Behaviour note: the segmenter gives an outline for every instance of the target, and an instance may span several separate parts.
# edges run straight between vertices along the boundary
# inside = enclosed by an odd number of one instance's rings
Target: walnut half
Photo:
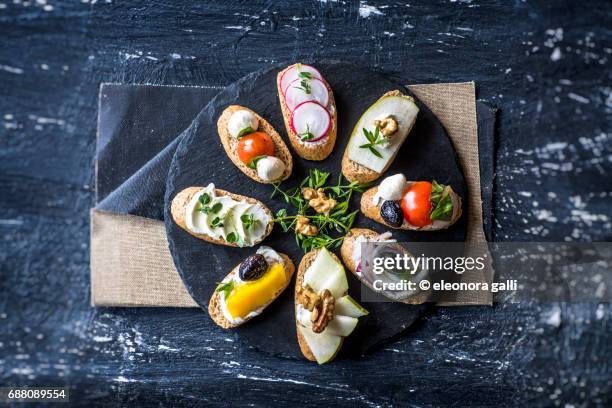
[[[299,233],[306,236],[315,236],[318,232],[318,228],[314,225],[310,224],[310,220],[306,217],[298,215],[296,219],[296,225],[295,230]]]
[[[326,328],[328,324],[333,318],[335,307],[335,299],[328,289],[323,290],[320,294],[316,294],[308,285],[304,286],[300,286],[297,291],[298,302],[305,308],[311,312],[312,331],[315,333],[321,333]]]
[[[321,301],[316,304],[312,311],[311,317],[312,327],[312,331],[315,333],[320,333],[326,328],[328,324],[333,318],[335,306],[335,299],[329,290],[325,288],[320,295]]]
[[[302,189],[302,194],[305,199],[310,201],[307,203],[318,213],[322,213],[327,215],[337,204],[337,200],[327,197],[322,188],[316,190],[307,186]]]
[[[398,124],[394,117],[389,115],[384,118],[374,121],[375,126],[379,127],[380,131],[385,138],[389,138],[398,131]]]

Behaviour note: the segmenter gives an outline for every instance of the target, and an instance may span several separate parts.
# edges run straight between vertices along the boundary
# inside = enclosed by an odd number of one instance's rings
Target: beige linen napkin
[[[158,306],[191,307],[197,306],[184,287],[171,259],[163,222],[130,215],[114,214],[91,210],[91,302],[93,306],[153,307]],[[467,181],[469,197],[467,243],[485,242],[483,227],[476,110],[474,82],[460,83],[409,85],[409,89],[432,110],[447,130],[459,155]],[[461,292],[456,302],[447,305],[465,304],[488,305],[492,303],[492,296],[486,293],[476,294],[471,293],[462,298]],[[471,275],[466,272],[463,276],[463,281],[482,281],[482,274]]]

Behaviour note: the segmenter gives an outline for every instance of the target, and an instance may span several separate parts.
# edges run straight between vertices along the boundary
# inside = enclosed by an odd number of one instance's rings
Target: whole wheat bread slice
[[[186,207],[195,194],[199,193],[204,187],[188,187],[177,194],[171,202],[171,214],[173,219],[177,225],[196,238],[212,243],[221,245],[237,247],[238,243],[231,243],[226,241],[222,237],[215,239],[205,234],[196,233],[188,229],[186,225]],[[274,218],[271,212],[267,206],[258,200],[240,195],[231,193],[220,189],[215,189],[216,196],[228,196],[235,200],[241,201],[243,200],[251,204],[259,204],[264,210],[271,220]],[[273,228],[273,223],[269,221],[264,234],[259,241],[255,242],[253,246],[264,240],[271,232]]]
[[[237,105],[229,105],[222,113],[217,122],[217,128],[220,139],[225,151],[232,162],[248,177],[262,184],[269,184],[279,182],[285,180],[291,175],[293,164],[291,153],[282,139],[273,126],[262,117],[251,109]],[[269,135],[272,139],[275,145],[275,156],[285,164],[285,170],[280,179],[272,181],[266,181],[259,177],[256,169],[250,168],[239,159],[237,152],[237,148],[239,140],[231,135],[228,130],[228,122],[233,113],[240,110],[245,110],[251,112],[259,121],[259,130]]]
[[[257,316],[245,318],[241,323],[233,323],[226,319],[221,308],[220,297],[220,293],[215,290],[209,302],[208,311],[211,318],[216,324],[225,329],[231,329],[243,324]],[[280,289],[277,292],[269,302],[263,306],[265,308],[275,300],[288,286],[295,271],[294,263],[291,260],[286,254],[279,253],[283,260],[286,279],[285,285]],[[224,279],[223,281],[229,281],[238,271],[240,264],[237,264]]]

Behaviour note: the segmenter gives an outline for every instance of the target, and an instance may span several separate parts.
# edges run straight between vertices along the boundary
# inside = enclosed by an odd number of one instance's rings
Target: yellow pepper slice
[[[265,305],[271,301],[284,286],[286,282],[286,277],[284,265],[275,262],[262,277],[254,281],[242,283],[236,286],[226,300],[226,308],[233,318],[243,318],[253,311]]]

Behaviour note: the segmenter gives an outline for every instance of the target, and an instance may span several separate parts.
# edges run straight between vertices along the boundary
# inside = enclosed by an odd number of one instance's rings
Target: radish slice
[[[287,89],[285,96],[285,101],[290,111],[293,111],[296,106],[305,101],[314,101],[319,102],[322,106],[327,106],[329,98],[328,90],[324,83],[318,79],[314,78],[308,81],[310,86],[310,93],[306,93],[301,84],[302,79],[298,79],[292,82]]]
[[[331,125],[331,116],[325,107],[314,101],[306,101],[297,106],[292,113],[291,120],[291,126],[294,133],[298,135],[300,138],[307,133],[313,134],[313,138],[308,140],[303,140],[306,142],[315,142],[320,140],[326,136],[330,129]]]
[[[284,73],[280,80],[280,87],[284,96],[287,89],[290,84],[297,79],[299,79],[299,72],[306,72],[311,74],[311,77],[315,78],[322,79],[320,72],[315,68],[309,65],[299,64],[299,71],[298,68],[298,64],[295,64]]]

